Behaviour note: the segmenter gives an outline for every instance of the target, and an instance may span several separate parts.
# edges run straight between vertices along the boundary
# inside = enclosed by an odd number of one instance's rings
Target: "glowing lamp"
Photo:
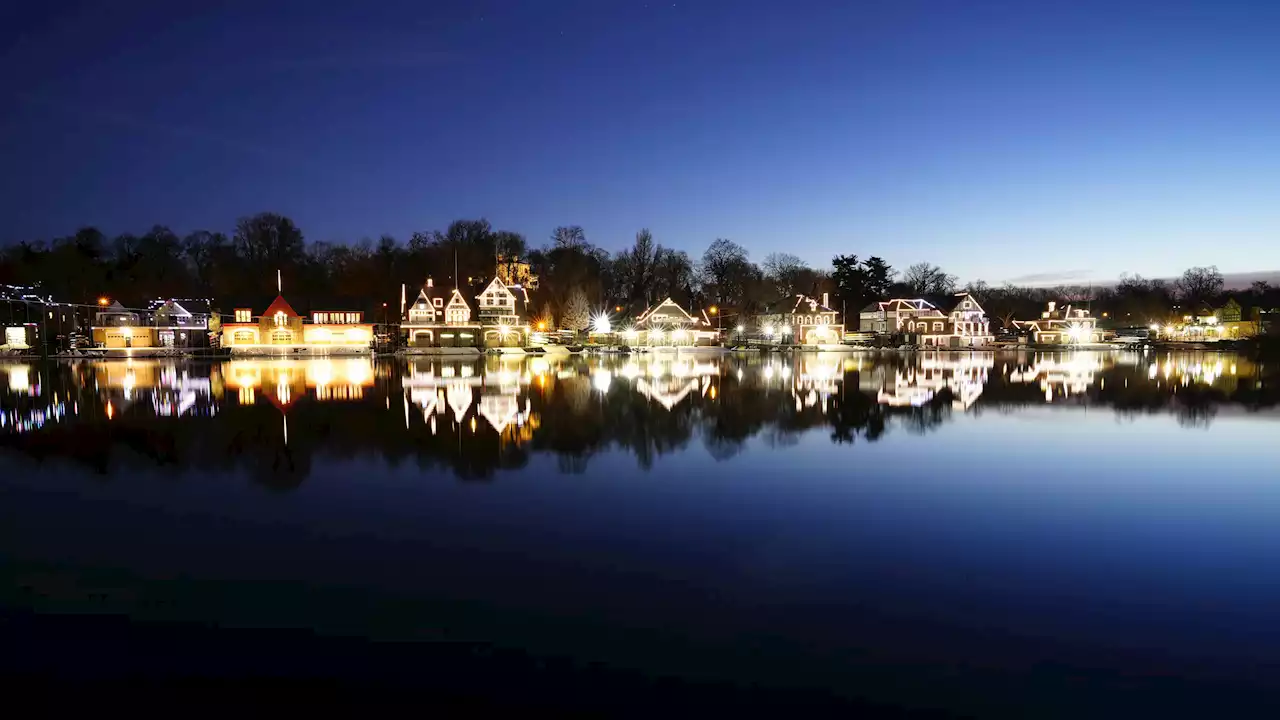
[[[773,325],[765,325],[764,331],[767,336],[773,336],[775,332]]]
[[[608,316],[602,313],[594,318],[592,323],[594,332],[598,333],[607,334],[611,332],[611,324]]]

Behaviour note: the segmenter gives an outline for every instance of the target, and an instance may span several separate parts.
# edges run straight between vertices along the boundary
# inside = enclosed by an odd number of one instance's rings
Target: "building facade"
[[[923,317],[945,319],[945,314],[927,300],[918,298],[914,299],[895,299],[873,303],[863,308],[859,315],[859,332],[872,333],[879,335],[896,335],[904,332],[903,325],[909,320]]]
[[[704,312],[697,315],[687,312],[669,296],[661,302],[647,309],[637,318],[634,327],[624,329],[620,334],[623,343],[630,345],[657,347],[711,346],[719,343],[720,334]]]
[[[1015,321],[1016,326],[1028,332],[1031,342],[1035,344],[1062,345],[1096,343],[1103,342],[1103,333],[1097,326],[1097,320],[1085,309],[1073,308],[1070,304],[1058,309],[1056,302],[1050,300],[1039,318],[1029,321]]]
[[[843,340],[844,327],[840,320],[839,313],[829,307],[829,295],[824,292],[820,300],[801,294],[778,302],[775,307],[759,316],[757,320],[758,329],[765,338],[804,345],[837,344]]]
[[[117,300],[95,313],[92,334],[93,341],[96,346],[108,349],[150,348],[156,345],[151,326],[143,322],[139,313],[123,307]]]
[[[476,347],[482,343],[483,335],[481,323],[472,321],[470,308],[460,292],[455,289],[447,297],[435,288],[432,279],[428,278],[412,305],[408,307],[400,329],[409,348],[448,347]]]
[[[907,319],[902,327],[909,340],[925,346],[958,348],[986,346],[994,342],[994,336],[990,331],[988,318],[979,303],[968,293],[962,292],[955,295],[955,302],[949,313],[944,314],[939,311]]]
[[[527,333],[518,307],[520,303],[515,293],[498,277],[494,277],[477,298],[477,315],[482,328],[484,345],[488,347],[509,346],[522,346]]]
[[[358,354],[370,352],[374,337],[373,324],[364,322],[363,313],[356,311],[317,311],[312,313],[311,322],[306,322],[282,296],[278,296],[260,316],[255,316],[250,308],[235,308],[233,321],[221,323],[221,346],[231,350],[233,354],[263,355],[300,354]]]

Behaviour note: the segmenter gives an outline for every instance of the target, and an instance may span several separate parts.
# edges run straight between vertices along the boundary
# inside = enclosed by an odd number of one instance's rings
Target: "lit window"
[[[247,309],[235,309],[235,321],[238,323],[246,323],[251,322],[251,310]]]

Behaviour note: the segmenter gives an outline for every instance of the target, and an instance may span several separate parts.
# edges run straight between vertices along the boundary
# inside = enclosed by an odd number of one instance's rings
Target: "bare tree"
[[[812,274],[805,262],[796,255],[788,253],[771,253],[764,259],[763,268],[765,276],[775,287],[778,294],[782,296],[794,295],[802,291],[807,291],[811,288],[801,286],[806,275]]]
[[[926,262],[921,262],[909,266],[903,275],[903,283],[914,293],[921,295],[942,295],[954,293],[957,282],[956,276],[945,273],[941,268]]]
[[[1176,284],[1176,288],[1180,300],[1187,306],[1194,306],[1212,301],[1217,295],[1221,293],[1224,286],[1224,280],[1216,265],[1207,267],[1194,267],[1186,270]]]
[[[586,245],[585,233],[582,226],[561,226],[556,228],[552,235],[553,249],[579,249]]]

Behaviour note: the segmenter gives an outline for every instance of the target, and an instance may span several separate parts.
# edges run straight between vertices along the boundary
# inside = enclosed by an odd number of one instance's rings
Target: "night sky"
[[[759,261],[770,251],[789,251],[824,267],[835,252],[880,255],[898,267],[926,259],[967,280],[1038,282],[1104,280],[1129,272],[1171,277],[1190,265],[1216,264],[1226,273],[1280,269],[1280,2],[885,0],[881,2],[745,0],[670,2],[599,0],[182,3],[133,0],[119,3],[5,3],[0,21],[0,241],[58,236],[92,224],[111,234],[165,224],[181,234],[199,228],[230,231],[236,218],[267,209],[292,216],[311,240],[351,240],[444,227],[451,219],[482,216],[541,245],[556,225],[580,224],[592,243],[616,251],[647,226],[659,242],[699,255],[716,236],[737,240]]]

